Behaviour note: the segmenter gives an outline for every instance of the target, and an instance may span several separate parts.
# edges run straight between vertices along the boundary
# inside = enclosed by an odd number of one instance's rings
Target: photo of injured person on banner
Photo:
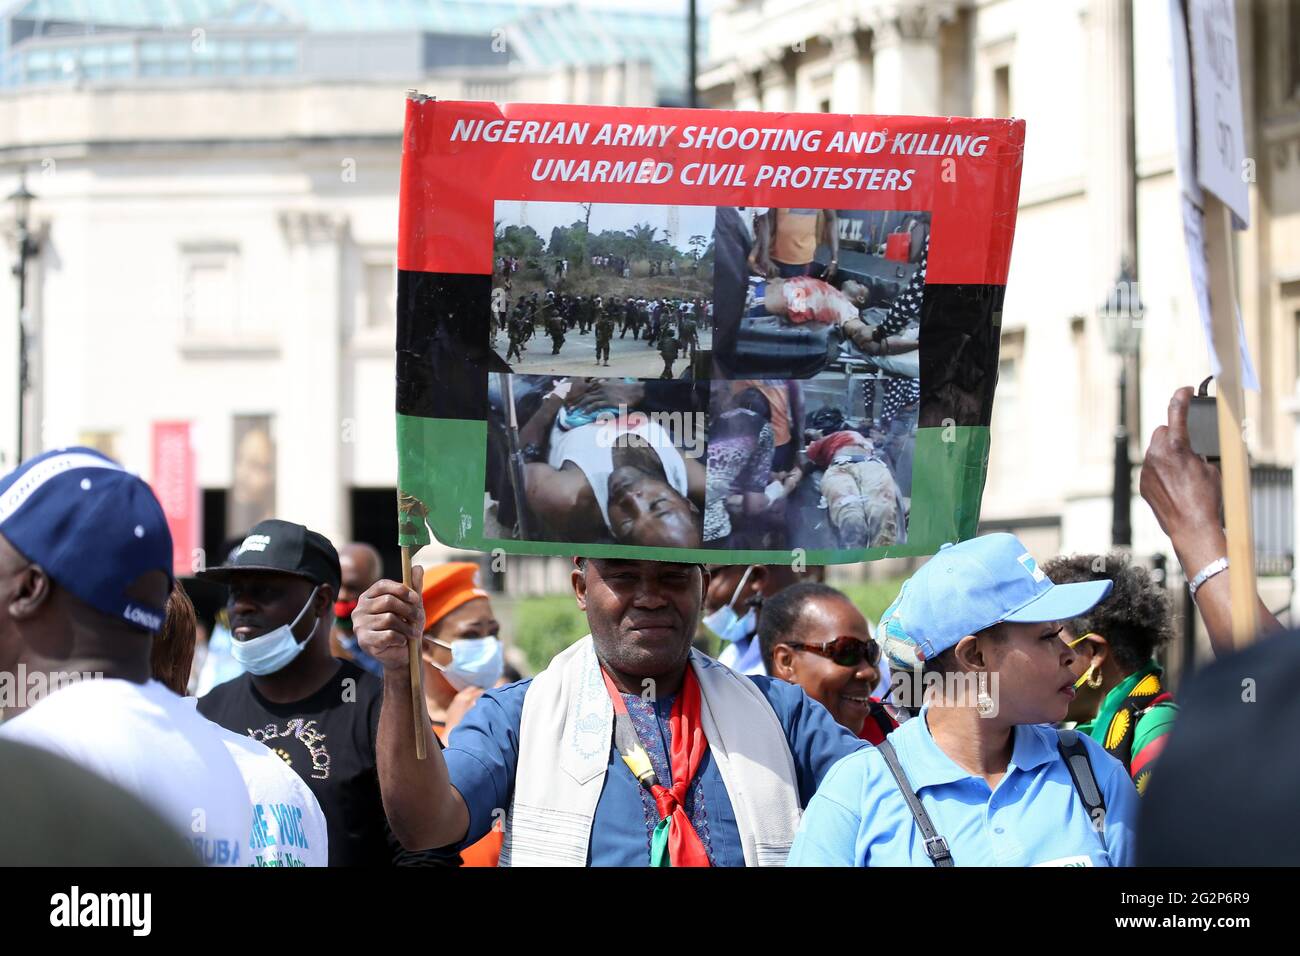
[[[705,526],[705,546],[729,549],[876,548],[907,543],[911,472],[920,402],[920,319],[928,250],[929,217],[925,213],[818,209],[723,209],[718,214],[716,308],[719,321],[710,409]],[[739,379],[736,369],[768,371],[779,377]]]
[[[767,550],[795,547],[860,549],[906,544],[918,402],[892,391],[893,380],[878,373],[826,372],[810,380],[759,380],[713,381],[710,410],[704,535],[706,547]]]
[[[708,383],[494,373],[489,379],[489,404],[484,523],[490,537],[505,540],[613,543],[660,547],[701,547],[705,490],[705,417]]]
[[[924,288],[930,217],[923,212],[719,207],[715,228],[715,331],[713,348],[714,378],[736,378],[757,373],[783,378],[810,378],[828,369],[882,371],[898,378],[918,379],[920,295]]]

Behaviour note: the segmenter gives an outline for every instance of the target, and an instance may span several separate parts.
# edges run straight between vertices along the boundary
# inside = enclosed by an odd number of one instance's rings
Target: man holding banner
[[[445,752],[428,746],[428,760],[418,760],[412,725],[408,644],[422,634],[421,572],[413,567],[413,589],[382,579],[363,594],[353,618],[359,641],[385,667],[385,694],[378,739],[378,767],[385,808],[397,837],[410,849],[474,843],[495,826],[505,827],[501,865],[722,866],[783,865],[804,808],[827,771],[839,758],[864,746],[797,687],[766,677],[744,677],[691,648],[710,576],[700,565],[578,558],[571,576],[575,599],[587,617],[591,633],[561,653],[534,679],[486,692],[452,734]]]
[[[398,250],[399,284],[430,294],[399,296],[396,363],[399,535],[409,578],[375,583],[352,615],[360,645],[384,665],[385,693],[376,748],[383,800],[393,831],[407,848],[468,845],[501,824],[503,865],[780,865],[788,855],[803,809],[834,761],[865,745],[798,688],[763,676],[744,676],[691,649],[710,577],[701,563],[818,565],[934,552],[943,542],[969,538],[977,529],[998,352],[998,312],[1010,259],[1024,138],[1023,121],[789,114],[778,121],[789,149],[754,145],[772,132],[772,115],[712,112],[440,101],[414,93],[408,98]],[[927,335],[908,346],[924,369],[915,414],[897,428],[924,479],[910,490],[906,526],[888,540],[837,542],[817,504],[823,494],[812,477],[797,494],[814,530],[760,551],[707,541],[702,528],[710,466],[720,478],[729,462],[685,455],[686,440],[719,438],[707,396],[730,381],[777,381],[781,391],[813,396],[858,427],[887,427],[876,409],[881,379],[839,346],[855,339],[881,353],[870,326],[914,263],[886,262],[871,241],[840,251],[838,229],[823,229],[840,208],[880,226],[904,211],[933,224],[935,241],[917,324]],[[710,355],[650,418],[612,402],[601,420],[569,422],[577,389],[664,387],[655,381],[538,383],[499,367],[487,345],[495,229],[502,195],[571,223],[573,202],[608,203],[648,220],[713,206],[713,302],[672,281],[652,290],[664,301],[654,338],[669,379],[689,323],[708,320]],[[571,585],[590,630],[532,680],[485,692],[440,750],[431,746],[418,683],[422,575],[408,557],[431,536],[458,549],[576,556]],[[754,209],[787,209],[796,201],[813,214],[790,220],[797,242],[775,257],[797,274],[769,281],[748,274],[754,235],[744,224]],[[639,327],[648,317],[617,304],[626,287],[604,281],[595,300],[596,365],[608,365],[615,320]],[[592,265],[626,278],[645,256],[595,255]],[[564,132],[566,153],[534,135],[543,125]],[[632,135],[655,144],[642,159],[626,155]]]

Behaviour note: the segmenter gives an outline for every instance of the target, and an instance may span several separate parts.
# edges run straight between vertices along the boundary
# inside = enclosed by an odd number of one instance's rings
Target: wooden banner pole
[[[416,637],[408,643],[408,655],[412,701],[413,721],[417,758],[424,761],[427,757],[427,736],[428,730],[422,681],[421,650],[421,637]],[[412,568],[412,549],[408,546],[401,546],[402,577],[404,586],[413,589]]]
[[[1216,386],[1224,511],[1227,546],[1231,622],[1234,647],[1241,647],[1254,641],[1259,627],[1255,573],[1249,462],[1244,437],[1245,412],[1237,318],[1235,280],[1231,246],[1232,224],[1230,209],[1207,191],[1205,195],[1205,233],[1214,347],[1221,367]]]

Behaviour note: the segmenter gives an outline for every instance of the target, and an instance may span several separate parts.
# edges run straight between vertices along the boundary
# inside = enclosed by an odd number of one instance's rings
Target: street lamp
[[[1112,498],[1112,542],[1114,546],[1128,547],[1132,544],[1131,521],[1131,462],[1129,454],[1129,435],[1127,426],[1128,386],[1128,370],[1131,358],[1139,352],[1143,312],[1137,280],[1126,265],[1099,313],[1103,334],[1109,351],[1120,359],[1118,386],[1119,400],[1117,420]]]
[[[17,315],[18,337],[18,386],[16,456],[15,465],[22,462],[24,447],[24,408],[28,377],[27,349],[25,319],[26,301],[26,273],[28,260],[36,256],[39,250],[39,243],[29,230],[28,214],[31,202],[36,198],[26,187],[24,174],[20,174],[18,188],[7,197],[15,211],[18,259],[11,270],[18,280],[18,311]]]

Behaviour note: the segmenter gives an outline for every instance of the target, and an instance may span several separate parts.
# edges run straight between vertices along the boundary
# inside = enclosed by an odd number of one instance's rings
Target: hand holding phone
[[[1206,378],[1201,384],[1196,394],[1191,397],[1187,415],[1187,432],[1191,450],[1209,462],[1216,463],[1220,460],[1220,451],[1217,406],[1217,399],[1208,395],[1207,391],[1210,378]]]
[[[1199,455],[1190,440],[1189,418],[1194,395],[1190,386],[1175,391],[1169,406],[1168,424],[1158,427],[1153,434],[1145,456],[1139,479],[1140,494],[1151,507],[1162,529],[1174,542],[1176,550],[1188,536],[1194,538],[1207,531],[1222,537],[1222,519],[1221,479],[1218,469]]]

